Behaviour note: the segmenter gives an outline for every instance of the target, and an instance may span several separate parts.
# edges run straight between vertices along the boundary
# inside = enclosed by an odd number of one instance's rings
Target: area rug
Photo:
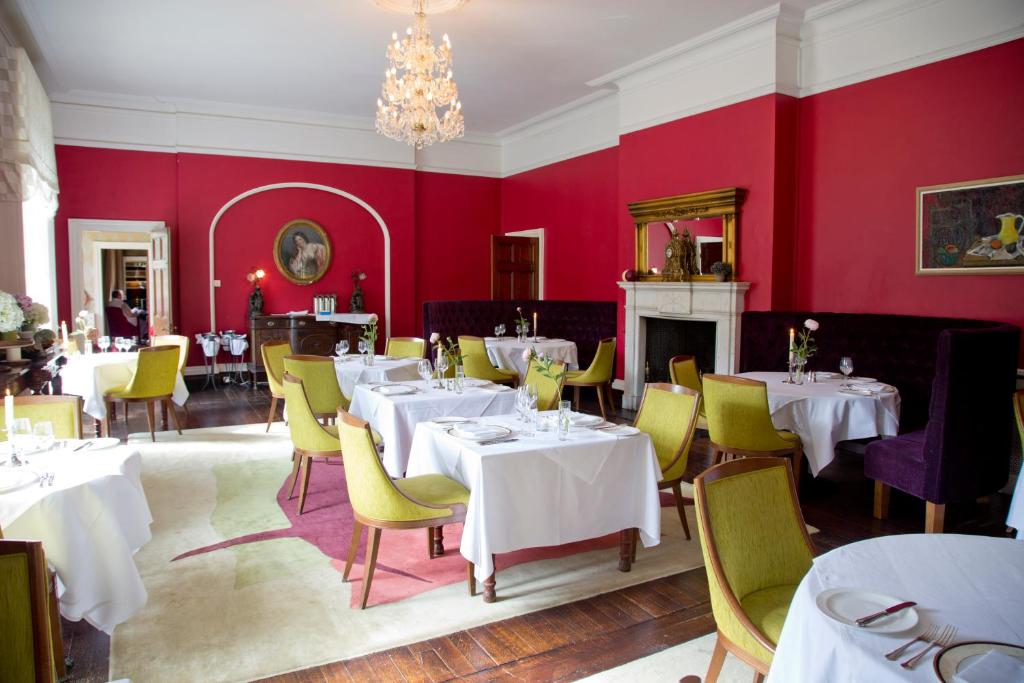
[[[677,683],[684,675],[696,675],[703,679],[707,671],[713,651],[716,635],[709,634],[699,638],[671,647],[654,654],[579,680],[579,683],[617,683],[623,681],[631,681],[647,683]],[[747,683],[751,680],[754,670],[729,653],[718,679],[719,683]]]
[[[338,511],[342,506],[342,466],[316,463],[306,513],[296,520],[293,501],[282,501],[282,487],[290,471],[290,444],[284,424],[276,423],[268,436],[263,424],[191,430],[180,436],[162,432],[152,444],[147,434],[130,436],[130,444],[142,452],[144,485],[154,517],[153,538],[135,557],[149,595],[145,608],[113,632],[110,661],[110,678],[130,678],[134,681],[242,681],[288,672],[418,641],[618,589],[701,566],[699,543],[685,540],[674,507],[663,508],[663,536],[660,546],[641,550],[631,573],[617,572],[618,548],[607,540],[498,556],[498,603],[488,604],[467,595],[464,561],[458,553],[457,529],[446,530],[446,556],[427,561],[425,532],[384,532],[371,595],[378,604],[365,610],[352,609],[353,592],[361,589],[361,580],[342,584],[339,564],[351,529]]]

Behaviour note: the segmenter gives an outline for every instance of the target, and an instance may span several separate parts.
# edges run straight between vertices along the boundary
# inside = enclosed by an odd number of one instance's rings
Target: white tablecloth
[[[138,452],[122,446],[102,450],[74,452],[67,450],[29,456],[29,467],[39,472],[55,472],[53,486],[41,487],[34,484],[0,495],[0,524],[6,538],[42,541],[48,561],[55,568],[59,582],[61,614],[71,621],[84,619],[97,628],[110,634],[116,625],[127,620],[145,604],[147,595],[132,555],[149,540],[152,518],[140,479],[141,459]]]
[[[352,398],[356,385],[374,382],[395,382],[419,379],[417,368],[418,359],[403,358],[384,360],[380,356],[376,356],[373,367],[365,365],[361,355],[348,355],[341,358],[335,358],[335,368],[339,384],[345,396]]]
[[[588,429],[573,429],[567,441],[559,441],[556,432],[537,432],[533,437],[518,436],[518,441],[482,446],[450,436],[441,426],[425,423],[417,426],[407,476],[440,473],[459,481],[471,491],[460,552],[475,565],[476,578],[484,580],[494,571],[492,555],[531,547],[551,546],[598,537],[628,528],[639,527],[643,544],[648,547],[660,543],[660,503],[657,484],[662,474],[650,439],[646,434],[620,437]],[[512,416],[482,418],[481,423],[505,425],[517,431],[522,425]]]
[[[84,412],[98,420],[104,419],[106,415],[106,407],[103,400],[104,393],[116,387],[125,385],[132,378],[137,362],[138,352],[109,352],[107,353],[79,354],[69,357],[68,362],[61,371],[62,394],[82,396]],[[176,376],[172,399],[176,405],[184,405],[190,394],[179,372]]]
[[[385,468],[392,476],[399,477],[404,473],[408,462],[410,449],[416,425],[420,422],[446,416],[476,417],[512,413],[515,408],[515,392],[507,387],[503,390],[467,387],[462,394],[435,388],[426,388],[423,381],[407,383],[418,388],[419,393],[397,396],[386,396],[372,389],[367,385],[357,385],[349,412],[369,422],[372,427],[380,433],[384,441],[384,451],[383,460]]]
[[[843,379],[831,379],[797,385],[782,383],[789,375],[779,372],[747,372],[739,376],[766,382],[770,412],[776,428],[790,430],[800,436],[809,464],[811,473],[815,476],[834,459],[836,443],[845,440],[897,435],[899,426],[900,400],[898,392],[884,393],[874,396],[862,396],[839,393],[840,385],[847,381]]]
[[[1017,530],[1017,539],[1024,540],[1024,472],[1020,472],[1018,475],[1007,518],[1007,525]]]
[[[522,355],[525,349],[532,348],[538,353],[543,353],[550,356],[557,362],[566,362],[569,369],[578,369],[578,356],[575,342],[559,339],[548,339],[542,336],[539,341],[532,337],[526,342],[520,342],[513,338],[485,338],[485,345],[492,363],[502,369],[517,372],[521,379],[525,379],[528,363],[522,359]]]
[[[858,681],[936,681],[930,654],[911,671],[903,670],[898,664],[921,650],[919,645],[895,663],[886,659],[883,655],[909,640],[928,624],[957,626],[956,642],[976,640],[1024,644],[1024,544],[1008,539],[947,534],[886,536],[844,546],[818,557],[797,589],[783,628],[768,680],[778,683],[805,682],[844,683]],[[814,600],[821,591],[845,586],[916,602],[923,623],[906,633],[882,634],[837,623],[818,610]]]

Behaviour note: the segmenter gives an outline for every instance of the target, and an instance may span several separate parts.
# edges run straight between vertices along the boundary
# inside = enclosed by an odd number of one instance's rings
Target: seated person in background
[[[137,313],[141,310],[129,307],[125,300],[125,294],[123,290],[116,289],[111,292],[110,300],[105,305],[106,308],[117,308],[121,310],[127,320],[133,327],[137,327],[138,323]]]

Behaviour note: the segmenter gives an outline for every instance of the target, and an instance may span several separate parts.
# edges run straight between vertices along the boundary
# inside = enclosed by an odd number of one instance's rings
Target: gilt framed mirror
[[[717,260],[730,265],[733,273],[737,271],[736,252],[736,237],[739,209],[746,192],[739,188],[725,188],[711,191],[640,201],[627,204],[636,226],[636,244],[635,279],[647,281],[715,280],[710,268]]]

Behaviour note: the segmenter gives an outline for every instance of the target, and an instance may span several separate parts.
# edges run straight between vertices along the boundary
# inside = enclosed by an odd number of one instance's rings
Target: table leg
[[[443,543],[444,539],[443,534],[443,526],[439,526],[435,528],[433,539],[433,555],[436,557],[444,555],[444,547]]]
[[[496,601],[496,564],[494,556],[492,554],[492,563],[495,567],[491,575],[486,578],[483,583],[484,587],[483,596],[484,603],[492,603]]]
[[[625,529],[620,532],[620,542],[619,547],[620,553],[618,570],[622,572],[629,572],[631,567],[634,529]]]

